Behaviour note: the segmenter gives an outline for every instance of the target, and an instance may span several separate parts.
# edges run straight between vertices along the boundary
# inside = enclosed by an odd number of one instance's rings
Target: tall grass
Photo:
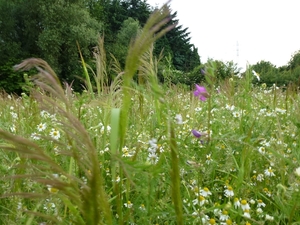
[[[285,91],[277,87],[268,88],[252,86],[251,66],[247,70],[245,78],[234,77],[225,81],[215,81],[215,65],[206,68],[206,83],[198,84],[205,86],[208,93],[206,101],[201,101],[190,92],[179,86],[164,87],[158,83],[157,74],[159,60],[152,56],[153,42],[173,27],[165,27],[169,17],[169,9],[167,5],[155,12],[149,20],[138,38],[132,42],[123,73],[116,60],[113,68],[107,68],[102,38],[95,53],[96,71],[91,71],[82,58],[88,90],[82,94],[74,93],[69,85],[60,83],[55,73],[46,62],[40,59],[28,59],[17,65],[17,69],[25,70],[35,66],[39,73],[33,79],[34,87],[29,95],[9,96],[3,92],[0,97],[0,154],[1,158],[0,203],[0,224],[193,224],[298,224],[300,220],[299,208],[300,161],[299,146],[299,95],[295,87],[288,87]],[[107,88],[107,70],[116,72],[116,79]],[[202,135],[196,137],[190,132],[195,128]],[[133,83],[133,76],[139,76],[139,84]]]

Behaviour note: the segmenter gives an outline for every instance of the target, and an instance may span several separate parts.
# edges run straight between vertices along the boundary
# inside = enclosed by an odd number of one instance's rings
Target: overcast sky
[[[177,17],[184,28],[188,27],[190,32],[191,42],[198,48],[198,52],[201,57],[201,62],[206,62],[207,58],[211,58],[226,61],[234,60],[240,67],[245,68],[247,63],[253,64],[262,60],[269,61],[278,67],[287,64],[290,59],[292,54],[300,49],[300,0],[172,0],[170,4],[172,11],[177,11]],[[167,1],[164,0],[146,0],[152,6],[161,5]]]

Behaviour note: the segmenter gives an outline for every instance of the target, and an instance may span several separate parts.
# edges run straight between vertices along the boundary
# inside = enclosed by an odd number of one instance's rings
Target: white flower
[[[258,152],[262,154],[263,156],[266,152],[265,147],[259,147],[258,150]]]
[[[246,200],[242,200],[241,203],[241,208],[245,211],[246,210],[250,210],[250,207]]]
[[[41,123],[38,125],[37,126],[38,131],[42,131],[46,129],[46,127],[47,127],[45,123]]]
[[[201,195],[196,198],[197,199],[192,200],[193,205],[199,204],[200,206],[204,205],[207,201],[204,196],[201,196]]]
[[[227,189],[224,190],[224,195],[229,198],[234,196],[234,194],[233,190],[231,186],[227,186]]]
[[[219,217],[220,221],[227,221],[225,220],[229,219],[228,212],[225,210],[224,209],[220,215],[220,219]]]
[[[245,211],[244,209],[244,213],[243,216],[247,218],[251,218],[250,213],[251,212],[247,209]]]
[[[241,117],[242,111],[240,110],[238,111],[233,111],[232,114],[234,118],[238,118]]]
[[[275,175],[271,167],[270,167],[264,171],[265,176],[266,176],[270,177],[275,176]]]
[[[274,217],[267,214],[266,215],[265,219],[271,221],[275,220],[274,219]]]
[[[256,181],[262,182],[264,179],[264,175],[262,174],[258,174],[256,179],[258,180]]]
[[[60,132],[57,130],[53,128],[52,129],[50,133],[50,135],[53,139],[58,140],[60,137]]]
[[[299,178],[300,176],[300,167],[299,167],[295,169],[295,173]]]
[[[49,118],[50,116],[50,115],[47,111],[43,110],[40,112],[41,117],[45,118]]]
[[[124,206],[128,208],[132,208],[133,204],[129,201],[126,202],[128,203],[124,203]]]
[[[180,125],[184,123],[183,122],[181,114],[177,114],[175,117],[176,123]]]
[[[241,206],[241,204],[238,198],[234,198],[234,207],[235,209]]]
[[[205,196],[203,197],[207,197],[207,196],[212,194],[207,187],[204,188],[200,190],[200,195]]]
[[[233,105],[226,104],[225,108],[228,110],[233,111],[235,108],[235,106]]]
[[[211,154],[207,154],[206,157],[206,164],[210,165],[209,164],[214,160],[211,158]]]
[[[32,133],[31,136],[32,139],[35,140],[40,140],[40,136],[36,133]]]
[[[259,214],[263,213],[263,210],[261,208],[257,208],[256,212]]]
[[[258,200],[257,201],[257,207],[260,207],[258,208],[263,207],[264,207],[267,205],[260,199]]]

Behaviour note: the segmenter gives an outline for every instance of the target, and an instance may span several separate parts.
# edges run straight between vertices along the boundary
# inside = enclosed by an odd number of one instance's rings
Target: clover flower
[[[194,96],[199,97],[199,98],[201,101],[205,101],[209,95],[208,94],[206,88],[204,86],[200,86],[196,84],[195,87],[196,85],[196,90],[194,92]]]

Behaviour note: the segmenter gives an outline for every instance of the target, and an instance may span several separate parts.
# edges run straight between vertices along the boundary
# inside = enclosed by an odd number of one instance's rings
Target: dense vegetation
[[[27,83],[26,89],[29,94],[24,93],[20,96],[3,93],[0,97],[0,177],[0,224],[6,225],[23,224],[30,225],[61,224],[97,225],[102,224],[201,224],[205,225],[298,224],[300,220],[300,194],[299,113],[300,100],[298,89],[291,85],[281,88],[273,84],[268,88],[266,84],[256,85],[252,83],[262,80],[264,71],[249,66],[244,74],[239,74],[235,64],[209,60],[204,67],[200,66],[194,69],[201,74],[202,84],[193,85],[193,93],[180,84],[172,85],[173,79],[183,74],[178,70],[173,78],[172,56],[166,57],[167,66],[159,73],[161,58],[155,55],[155,43],[174,28],[168,5],[152,14],[129,47],[124,63],[114,60],[111,65],[107,64],[103,37],[99,38],[90,67],[85,63],[88,59],[83,50],[78,52],[86,89],[82,93],[74,92],[70,83],[62,83],[53,69],[43,60],[35,58],[26,59],[15,67],[18,71],[30,71],[35,74]],[[121,25],[130,24],[130,30],[139,27],[135,19],[129,19]],[[262,62],[260,68],[272,68],[271,64]],[[288,70],[295,71],[297,67],[291,62]],[[163,83],[158,80],[160,75],[168,81]],[[110,78],[110,72],[116,76]]]
[[[78,0],[74,1],[62,0],[22,0],[14,1],[0,0],[0,12],[1,16],[0,27],[0,88],[4,88],[8,92],[22,93],[22,74],[13,71],[13,65],[19,63],[26,58],[37,57],[46,60],[58,74],[60,79],[69,83],[75,80],[74,86],[78,91],[82,72],[77,43],[88,64],[94,59],[92,53],[100,35],[104,37],[106,51],[119,60],[120,66],[124,67],[129,44],[140,31],[150,15],[154,10],[145,0]],[[171,57],[171,68],[185,72],[191,71],[200,64],[200,58],[196,48],[191,44],[187,28],[177,27],[156,42],[154,52],[157,57],[162,53]],[[177,23],[175,11],[168,25]],[[108,64],[112,62],[114,57],[108,56]],[[109,72],[110,81],[113,75]]]

